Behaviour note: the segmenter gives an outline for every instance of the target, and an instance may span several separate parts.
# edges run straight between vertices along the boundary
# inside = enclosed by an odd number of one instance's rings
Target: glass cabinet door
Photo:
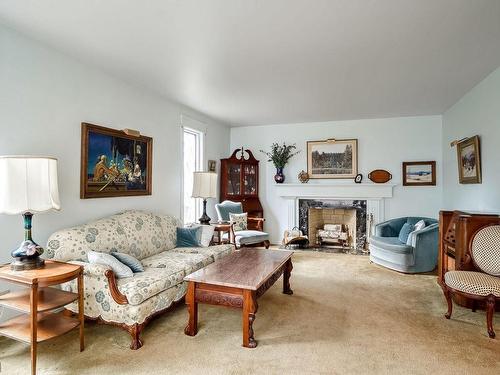
[[[244,184],[244,194],[247,195],[256,195],[257,193],[257,183],[256,166],[254,165],[245,165],[244,168],[243,182]]]
[[[227,169],[227,195],[241,195],[241,185],[240,187],[241,181],[240,179],[241,175],[241,168],[240,164],[228,164]]]

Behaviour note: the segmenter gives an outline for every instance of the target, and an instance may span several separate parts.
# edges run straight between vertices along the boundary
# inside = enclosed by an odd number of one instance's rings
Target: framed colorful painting
[[[347,178],[352,179],[356,177],[357,173],[357,139],[331,139],[322,141],[307,141],[308,174],[310,179],[338,179]]]
[[[457,156],[458,162],[459,182],[462,184],[468,184],[481,183],[482,179],[481,174],[481,168],[480,147],[479,138],[477,135],[457,144]]]
[[[403,186],[436,186],[436,161],[419,161],[417,162],[403,162],[402,166]]]
[[[80,195],[82,199],[91,198],[151,195],[152,187],[152,138],[140,135],[129,135],[122,131],[86,123],[81,124],[81,174]]]

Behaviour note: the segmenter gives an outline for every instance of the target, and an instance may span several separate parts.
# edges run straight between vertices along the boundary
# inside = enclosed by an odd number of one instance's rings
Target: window
[[[183,220],[185,224],[196,222],[198,218],[202,215],[202,203],[200,199],[193,198],[191,197],[193,185],[193,172],[202,170],[203,160],[203,132],[187,127],[183,127]]]

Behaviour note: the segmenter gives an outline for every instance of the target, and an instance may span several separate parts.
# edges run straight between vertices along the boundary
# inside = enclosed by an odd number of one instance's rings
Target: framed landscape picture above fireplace
[[[307,141],[308,172],[310,179],[353,179],[357,174],[357,139],[330,139],[318,141]]]

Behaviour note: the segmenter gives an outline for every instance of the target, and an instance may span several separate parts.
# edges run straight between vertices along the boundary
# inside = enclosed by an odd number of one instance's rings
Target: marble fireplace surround
[[[329,202],[334,201],[366,201],[366,218],[373,217],[373,224],[379,223],[385,220],[385,206],[384,201],[393,197],[393,189],[396,184],[387,183],[383,184],[369,183],[365,183],[357,184],[353,182],[340,181],[331,183],[317,183],[311,182],[303,184],[276,184],[278,195],[287,203],[288,228],[299,227],[299,201],[309,200]]]

